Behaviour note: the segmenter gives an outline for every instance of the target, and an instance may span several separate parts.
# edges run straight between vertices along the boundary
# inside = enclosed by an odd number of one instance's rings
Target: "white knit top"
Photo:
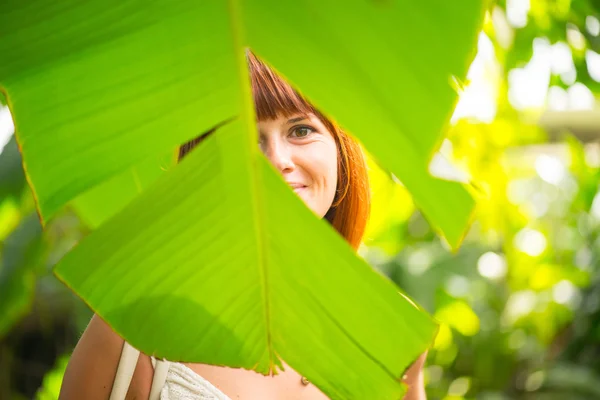
[[[209,400],[232,400],[201,376],[183,364],[167,362],[169,365],[167,374],[164,383],[160,392],[159,400],[190,400],[194,399]]]
[[[230,398],[201,376],[183,364],[156,359],[151,357],[154,372],[149,400],[231,400]],[[140,352],[125,342],[123,348],[111,394],[110,400],[124,400],[130,384]]]

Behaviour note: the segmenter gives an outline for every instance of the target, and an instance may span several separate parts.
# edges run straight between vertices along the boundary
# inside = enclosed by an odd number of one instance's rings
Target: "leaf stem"
[[[257,246],[258,264],[258,270],[262,284],[262,293],[264,305],[266,329],[266,338],[269,355],[269,366],[267,372],[276,374],[275,364],[281,365],[275,356],[272,341],[272,336],[269,281],[267,253],[265,240],[266,235],[260,228],[266,226],[266,214],[264,208],[263,187],[259,161],[260,155],[257,143],[256,119],[245,51],[245,44],[242,20],[240,13],[242,6],[240,0],[229,0],[228,5],[234,49],[237,60],[239,86],[241,90],[241,111],[240,120],[245,131],[242,137],[246,140],[242,145],[248,155],[249,165],[248,169],[250,184],[251,204],[254,216],[254,227]]]

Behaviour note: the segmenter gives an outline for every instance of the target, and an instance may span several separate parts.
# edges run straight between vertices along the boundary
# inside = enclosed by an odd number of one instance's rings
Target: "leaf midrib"
[[[240,15],[241,6],[238,0],[228,0],[230,23],[232,34],[233,46],[237,62],[238,79],[241,91],[241,120],[243,128],[246,128],[244,137],[247,142],[242,146],[247,153],[250,164],[248,169],[250,185],[251,208],[253,213],[254,231],[257,244],[258,271],[262,285],[262,298],[264,305],[264,315],[266,327],[266,338],[269,357],[269,373],[274,370],[274,350],[272,344],[271,312],[267,260],[267,251],[265,242],[266,232],[261,228],[266,226],[266,215],[264,211],[264,201],[263,194],[259,188],[262,182],[262,178],[257,164],[259,160],[258,147],[254,145],[255,117],[253,100],[249,78],[248,68],[244,52],[243,27]]]

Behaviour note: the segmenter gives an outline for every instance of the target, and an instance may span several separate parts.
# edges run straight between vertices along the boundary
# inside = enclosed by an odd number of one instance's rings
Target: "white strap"
[[[134,348],[125,341],[123,346],[119,363],[109,400],[125,400],[126,395],[132,379],[139,356],[140,352]]]
[[[149,397],[149,400],[159,400],[161,392],[166,380],[169,368],[169,362],[165,360],[156,360],[154,367],[154,372],[151,389]]]

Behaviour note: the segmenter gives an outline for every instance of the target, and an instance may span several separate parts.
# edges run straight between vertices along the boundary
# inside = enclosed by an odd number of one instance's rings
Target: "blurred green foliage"
[[[535,38],[546,38],[550,44],[563,43],[568,46],[576,73],[575,78],[563,72],[552,73],[548,84],[568,89],[579,81],[597,95],[600,88],[593,77],[590,52],[600,52],[600,2],[596,0],[501,1],[491,6],[484,31],[492,43],[498,72],[488,77],[496,89],[494,118],[485,121],[468,116],[452,122],[444,155],[470,178],[476,188],[477,208],[471,228],[460,250],[452,254],[414,205],[406,190],[373,164],[371,174],[374,202],[371,220],[361,254],[434,315],[442,326],[425,368],[427,390],[430,399],[600,399],[600,163],[598,159],[600,134],[593,142],[582,143],[575,132],[563,132],[557,142],[526,116],[539,110],[516,110],[509,100],[510,71],[524,67],[532,60]],[[0,398],[55,398],[66,360],[90,316],[88,308],[50,274],[52,266],[89,230],[72,209],[67,209],[41,230],[31,194],[26,184],[15,139],[10,140],[0,155]]]
[[[548,110],[528,108],[517,110],[510,100],[510,74],[516,68],[526,68],[533,58],[534,40],[546,38],[551,46],[562,42],[569,47],[577,77],[570,83],[564,73],[552,71],[548,84],[568,88],[578,83],[586,85],[596,98],[599,88],[585,54],[599,49],[598,1],[539,1],[526,2],[499,2],[490,9],[484,29],[485,37],[493,46],[493,61],[482,75],[495,90],[494,116],[488,120],[472,114],[458,119],[451,125],[444,155],[468,175],[477,188],[478,204],[472,227],[459,251],[452,255],[421,214],[406,200],[408,192],[394,193],[394,199],[405,206],[394,208],[400,216],[386,219],[386,212],[375,210],[363,254],[442,323],[434,348],[430,351],[426,370],[428,397],[436,399],[600,399],[600,164],[598,160],[600,135],[583,144],[574,132],[564,131],[551,135],[531,121]],[[373,173],[376,209],[391,201],[377,194],[402,191],[381,173]],[[523,27],[511,26],[506,6],[525,8]],[[599,110],[592,108],[587,111],[591,116]],[[468,92],[470,82],[463,89]]]

